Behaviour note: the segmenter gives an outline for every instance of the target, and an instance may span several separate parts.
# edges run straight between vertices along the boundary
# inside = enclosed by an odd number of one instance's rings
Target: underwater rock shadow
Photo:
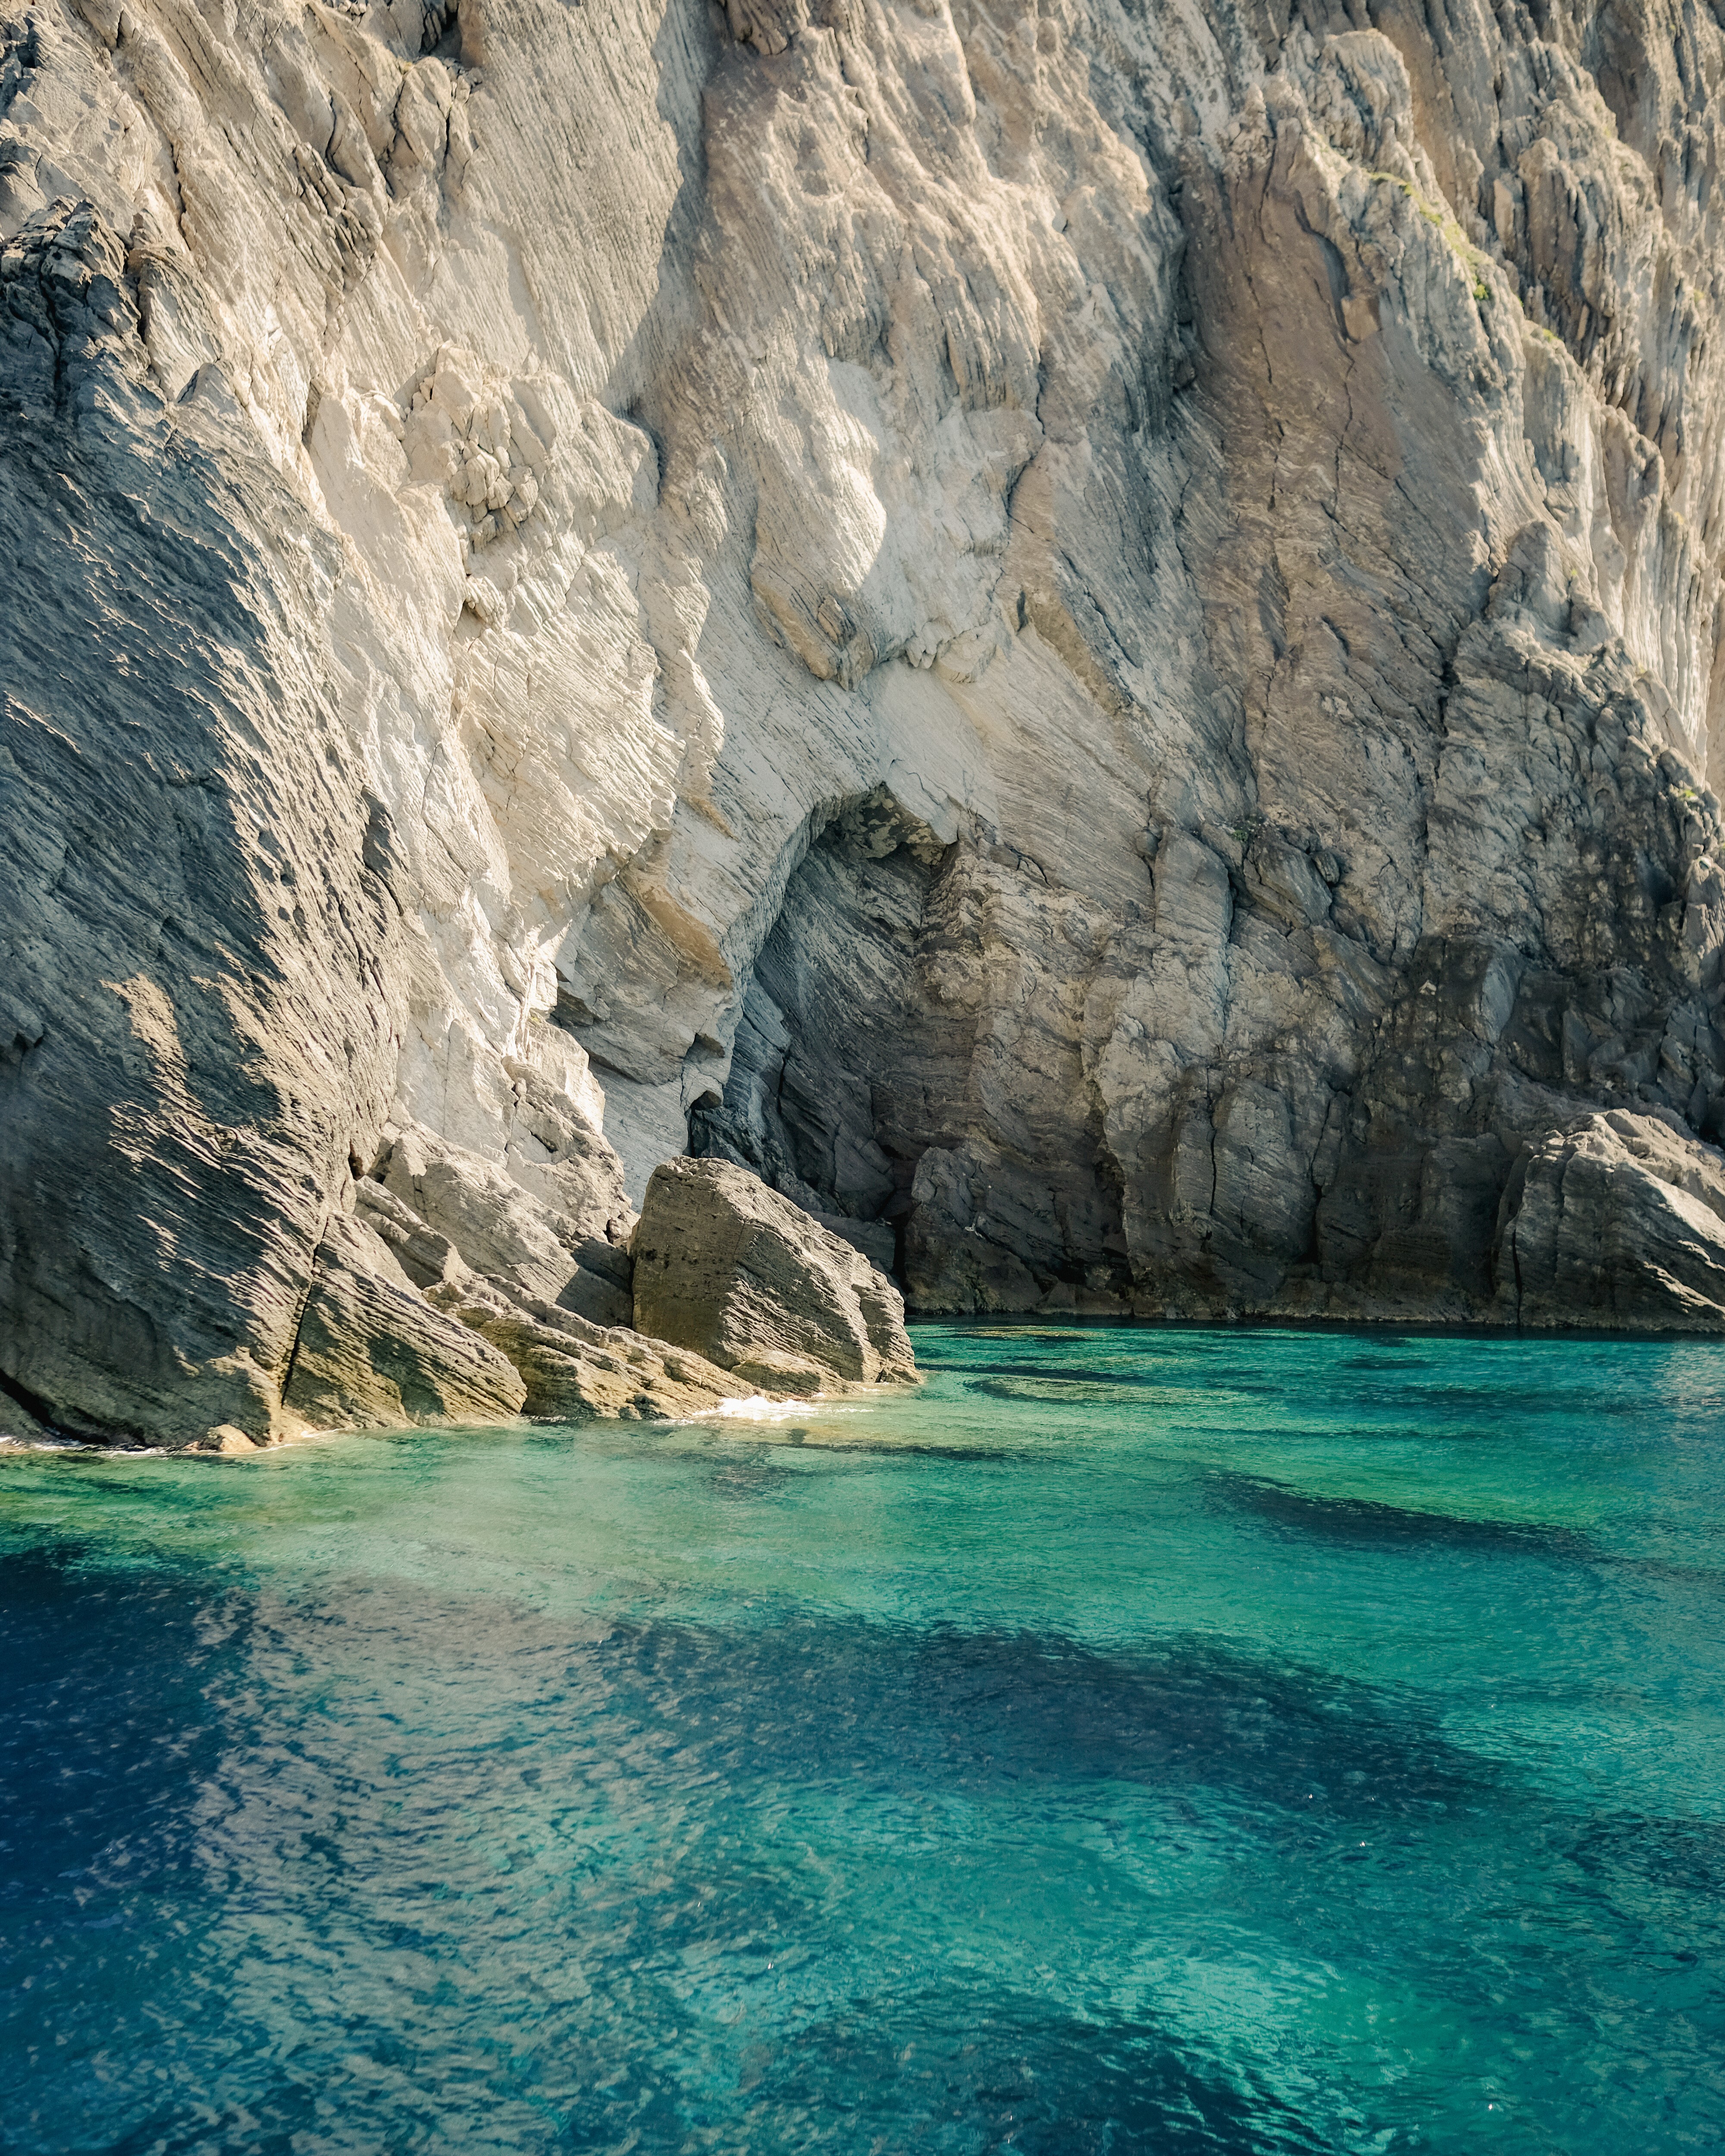
[[[1292,1537],[1307,1537],[1356,1547],[1539,1556],[1571,1563],[1599,1563],[1604,1555],[1588,1536],[1579,1531],[1535,1522],[1503,1522],[1396,1506],[1381,1501],[1316,1496],[1272,1478],[1217,1469],[1201,1478],[1212,1509],[1250,1518],[1255,1522]]]
[[[40,1648],[41,1688],[19,1689],[3,1756],[37,1855],[64,1865],[79,1843],[86,1864],[118,1826],[134,1848],[164,1827],[228,1742],[229,1685],[248,1671],[288,1685],[274,1712],[295,1712],[298,1694],[393,1664],[434,1669],[444,1711],[517,1722],[561,1774],[602,1753],[614,1759],[619,1730],[644,1769],[676,1758],[707,1773],[809,1785],[862,1779],[924,1790],[1122,1782],[1175,1791],[1205,1788],[1273,1807],[1423,1815],[1492,1803],[1504,1785],[1500,1764],[1444,1738],[1417,1700],[1199,1637],[1110,1650],[1049,1631],[918,1629],[847,1613],[768,1610],[732,1625],[636,1615],[577,1619],[451,1584],[321,1577],[303,1596],[246,1591],[204,1576],[73,1570],[59,1563],[13,1559],[0,1607],[0,1645]],[[89,1752],[75,1802],[41,1785],[40,1762]],[[377,1740],[417,1753],[430,1736],[380,1725]],[[367,1680],[352,1702],[362,1721],[377,1712]],[[133,1728],[148,1742],[115,1745]]]
[[[1182,2053],[1172,2031],[1138,2020],[1091,2023],[1050,2011],[1045,1998],[944,1985],[876,2013],[870,2000],[784,2035],[750,2062],[748,2093],[781,2146],[799,2131],[815,2146],[863,2087],[909,2146],[943,2145],[957,2128],[966,2148],[1012,2148],[1040,2156],[1163,2156],[1163,2152],[1208,2152],[1208,2156],[1316,2156],[1334,2145],[1253,2075],[1236,2078]]]
[[[1054,1389],[1104,1385],[1138,1392],[1211,1392],[1274,1396],[1289,1390],[1288,1384],[1257,1375],[1245,1368],[1204,1367],[1194,1371],[1164,1361],[1156,1368],[1133,1369],[1107,1365],[1051,1368],[1030,1361],[1020,1363],[944,1363],[926,1360],[921,1366],[926,1373],[954,1377],[964,1382],[968,1389],[992,1397],[1010,1399],[1024,1397],[1019,1387],[1044,1387]]]
[[[1174,1790],[1203,1788],[1302,1814],[1314,1798],[1349,1814],[1430,1815],[1491,1802],[1502,1784],[1500,1766],[1442,1738],[1418,1707],[1355,1681],[1245,1656],[1199,1639],[1140,1650],[1103,1651],[1059,1635],[1030,1632],[912,1631],[847,1617],[814,1624],[798,1617],[743,1635],[668,1625],[621,1626],[591,1652],[623,1692],[642,1689],[637,1712],[649,1720],[666,1712],[721,1729],[708,1763],[720,1772],[774,1779],[801,1773],[821,1782],[863,1775],[909,1789],[1120,1782]]]
[[[1641,1960],[1665,1953],[1687,1964],[1704,1960],[1715,1969],[1725,1948],[1725,1820],[1704,1817],[1677,1817],[1626,1812],[1606,1815],[1581,1822],[1560,1838],[1563,1855],[1633,1940],[1632,1952]],[[1707,1986],[1713,2011],[1717,2011],[1717,1984],[1710,1974]]]

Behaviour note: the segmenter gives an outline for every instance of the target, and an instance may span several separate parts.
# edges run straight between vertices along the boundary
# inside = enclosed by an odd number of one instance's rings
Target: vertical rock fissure
[[[285,1401],[291,1388],[308,1310],[317,1284],[318,1255],[328,1228],[330,1214],[327,1208],[322,1215],[309,1251],[305,1279],[294,1319],[290,1345],[282,1366],[279,1388],[280,1395]]]

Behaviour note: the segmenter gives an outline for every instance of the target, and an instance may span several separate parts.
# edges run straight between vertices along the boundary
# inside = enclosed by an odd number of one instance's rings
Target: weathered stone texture
[[[352,1145],[376,1127],[395,1082],[399,942],[393,906],[365,860],[364,764],[336,716],[320,628],[336,593],[340,549],[264,454],[212,362],[167,407],[152,376],[124,241],[95,208],[60,204],[0,251],[0,525],[8,570],[0,608],[0,789],[7,831],[0,857],[0,1344],[7,1378],[54,1417],[97,1435],[187,1432],[229,1422],[259,1436],[281,1427],[279,1399],[315,1250]]]
[[[903,1301],[897,1290],[863,1255],[747,1171],[723,1160],[674,1160],[654,1170],[634,1239],[635,1327],[653,1340],[685,1347],[766,1394],[792,1394],[824,1386],[916,1381],[914,1358],[903,1323]]]
[[[443,1293],[437,1238],[493,1293],[611,1325],[631,1292],[620,1252],[652,1169],[689,1147],[744,1165],[884,1259],[921,1308],[1503,1317],[1495,1239],[1515,1164],[1588,1115],[1654,1116],[1697,1147],[1725,1134],[1719,803],[1725,478],[1717,20],[1670,0],[1511,8],[1162,0],[464,0],[459,9],[0,0],[0,1374],[30,1412],[110,1437],[276,1434],[321,1248],[373,1180],[413,1216],[378,1227],[416,1293]]]
[[[679,1351],[662,1340],[645,1338],[629,1328],[598,1327],[555,1306],[538,1305],[530,1309],[488,1310],[459,1305],[460,1315],[506,1354],[526,1381],[525,1413],[539,1419],[575,1422],[589,1418],[654,1420],[678,1419],[709,1414],[726,1401],[748,1397],[737,1377],[692,1353]]]
[[[1717,1331],[1725,1327],[1725,1154],[1695,1146],[1684,1132],[1658,1118],[1610,1110],[1543,1139],[1517,1160],[1506,1191],[1496,1262],[1498,1296],[1507,1314],[1531,1325]]]
[[[311,1427],[384,1427],[442,1423],[485,1424],[514,1420],[523,1407],[527,1386],[512,1363],[478,1332],[434,1308],[393,1261],[386,1245],[359,1222],[337,1215],[317,1250],[312,1289],[299,1325],[294,1358],[284,1390],[285,1405]]]

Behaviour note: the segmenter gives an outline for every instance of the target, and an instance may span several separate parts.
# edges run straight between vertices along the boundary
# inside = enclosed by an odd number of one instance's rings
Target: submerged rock
[[[1589,1117],[1529,1146],[1515,1163],[1505,1195],[1497,1258],[1497,1291],[1506,1313],[1522,1324],[1714,1332],[1725,1329],[1725,1156],[1653,1116],[1612,1111]]]
[[[686,1348],[764,1392],[784,1394],[833,1383],[915,1383],[915,1363],[898,1290],[861,1252],[746,1170],[726,1161],[679,1159],[655,1169],[634,1238],[635,1322],[638,1332]]]

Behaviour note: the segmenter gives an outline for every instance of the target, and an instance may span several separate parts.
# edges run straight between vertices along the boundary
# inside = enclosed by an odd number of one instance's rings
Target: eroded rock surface
[[[1655,1117],[1613,1111],[1591,1116],[1530,1147],[1515,1163],[1505,1195],[1497,1265],[1499,1296],[1509,1315],[1531,1325],[1717,1331],[1725,1327],[1725,1157],[1712,1147],[1697,1147],[1681,1129]]]
[[[615,1188],[614,1162],[605,1161],[571,1214],[554,1211],[491,1163],[416,1128],[395,1133],[373,1173],[354,1185],[352,1218],[337,1218],[320,1251],[285,1405],[316,1426],[388,1427],[405,1423],[492,1421],[513,1418],[672,1419],[706,1413],[750,1389],[724,1370],[630,1329],[632,1261],[626,1248],[580,1233],[614,1202],[610,1227],[625,1229],[636,1219]]]
[[[621,1246],[654,1167],[691,1147],[744,1163],[896,1268],[921,1308],[1502,1317],[1497,1224],[1516,1163],[1587,1115],[1652,1116],[1697,1148],[1725,1133],[1720,811],[1722,377],[1717,21],[1669,0],[1520,8],[1122,0],[700,0],[224,6],[178,0],[0,0],[0,1374],[30,1413],[105,1437],[278,1434],[329,1227],[375,1178],[459,1256],[467,1169],[481,1163],[502,1238],[469,1272],[598,1323],[622,1312]],[[415,1293],[442,1293],[432,1254],[397,1258]]]
[[[397,1428],[413,1424],[490,1424],[515,1420],[523,1409],[528,1386],[512,1363],[480,1333],[430,1304],[397,1264],[388,1245],[360,1221],[337,1215],[317,1248],[312,1288],[300,1322],[294,1359],[284,1391],[284,1405],[308,1427]]]
[[[571,1193],[567,1172],[545,1204],[502,1167],[415,1127],[395,1137],[374,1180],[362,1184],[356,1196],[375,1213],[383,1212],[385,1193],[435,1239],[420,1250],[405,1244],[401,1260],[423,1287],[449,1278],[446,1252],[458,1253],[464,1265],[516,1299],[552,1301],[602,1325],[629,1324],[632,1304],[628,1235],[636,1218],[624,1194],[614,1157],[603,1158],[594,1190]]]
[[[654,1170],[634,1239],[635,1326],[641,1333],[688,1348],[765,1394],[792,1394],[824,1386],[916,1382],[916,1370],[898,1290],[861,1252],[746,1170],[723,1160],[671,1161]]]
[[[751,1397],[752,1388],[699,1356],[624,1327],[598,1327],[554,1306],[485,1307],[463,1300],[455,1302],[464,1322],[476,1327],[507,1356],[526,1381],[525,1413],[539,1419],[574,1422],[591,1418],[649,1420],[677,1419],[708,1414],[726,1401]]]

